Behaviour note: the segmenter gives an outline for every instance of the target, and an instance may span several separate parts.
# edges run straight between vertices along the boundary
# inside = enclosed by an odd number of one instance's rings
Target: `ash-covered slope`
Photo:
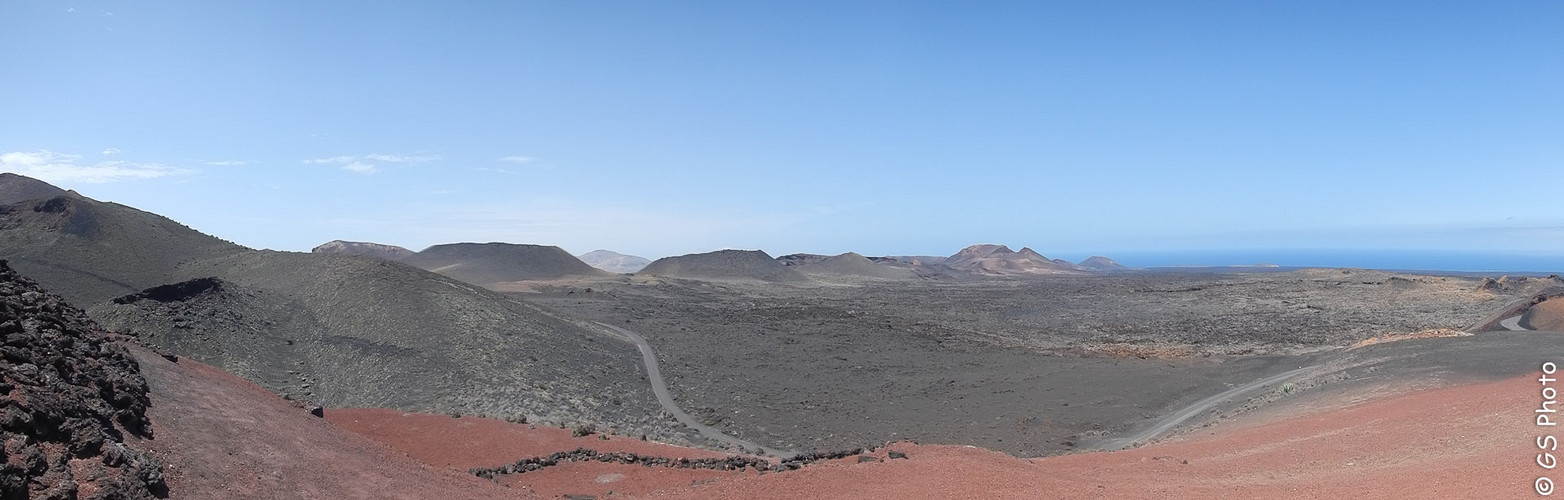
[[[653,262],[637,274],[703,280],[751,280],[771,282],[804,282],[809,280],[806,276],[778,262],[763,251],[757,250],[720,250],[720,251],[663,258]]]
[[[160,216],[120,205],[69,195],[0,206],[0,259],[10,258],[18,271],[35,270],[39,282],[90,308],[93,319],[144,335],[152,344],[217,365],[279,392],[306,397],[334,406],[374,406],[426,411],[526,415],[550,420],[591,422],[663,437],[668,424],[654,419],[658,407],[639,371],[641,361],[635,346],[556,318],[543,310],[469,284],[395,262],[370,257],[250,250],[197,232]],[[108,299],[135,294],[116,303]]]
[[[486,413],[499,416],[527,415],[532,421],[589,422],[654,436],[667,436],[668,423],[654,418],[659,408],[640,372],[640,356],[633,345],[581,327],[541,309],[482,288],[395,262],[359,256],[260,251],[190,264],[181,271],[192,280],[180,290],[153,289],[95,307],[91,313],[104,324],[245,377],[275,391],[337,407],[381,407],[430,412]]]
[[[12,173],[0,173],[0,204],[8,204],[31,200],[52,198],[69,194],[67,191],[41,181]]]
[[[312,248],[311,253],[323,253],[371,256],[390,260],[398,260],[413,255],[413,251],[399,246],[367,242],[358,242],[339,240],[334,240]]]
[[[86,306],[145,288],[175,281],[175,269],[182,263],[251,251],[243,247],[201,233],[164,217],[118,204],[101,202],[76,195],[68,194],[45,199],[25,201],[0,206],[0,259],[9,259],[13,267],[74,303]]]
[[[607,273],[585,263],[556,246],[502,243],[456,243],[433,246],[401,260],[407,264],[478,285],[487,285],[527,280],[553,279],[570,276],[603,276]]]
[[[165,493],[160,464],[144,451],[126,444],[126,434],[151,438],[152,429],[145,413],[149,404],[147,383],[127,351],[76,308],[14,271],[0,259],[0,332],[4,337],[4,347],[0,349],[0,442],[4,442],[4,461],[0,463],[0,498],[70,498],[90,494],[95,498],[142,499]]]
[[[606,250],[595,250],[576,256],[582,261],[591,266],[608,272],[621,274],[634,273],[648,265],[651,261],[643,257],[628,255]]]

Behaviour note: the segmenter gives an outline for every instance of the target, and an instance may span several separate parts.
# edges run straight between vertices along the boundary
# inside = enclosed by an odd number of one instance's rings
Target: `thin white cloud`
[[[304,163],[309,164],[322,164],[345,163],[349,163],[355,161],[355,157],[351,156],[345,156],[341,156],[324,158],[320,158],[305,160]]]
[[[241,160],[224,160],[222,161],[211,161],[203,162],[207,165],[214,166],[241,166],[246,165],[250,162]]]
[[[430,162],[442,159],[437,155],[423,155],[415,156],[388,154],[370,154],[365,156],[365,159],[383,162],[409,164]]]
[[[507,156],[499,159],[499,161],[517,164],[528,164],[537,161],[536,158],[520,155],[514,155],[512,156]]]
[[[116,148],[110,147],[103,150],[101,154],[105,156],[113,155],[121,153],[121,150]]]
[[[304,164],[336,165],[345,170],[360,174],[368,175],[377,173],[382,170],[376,163],[390,163],[407,165],[437,161],[443,158],[437,155],[404,155],[377,153],[362,155],[345,155],[304,160]]]
[[[191,173],[191,170],[175,168],[153,163],[140,163],[125,161],[109,161],[87,164],[81,162],[81,155],[61,153],[43,150],[28,152],[11,152],[0,154],[0,171],[7,171],[48,182],[58,184],[87,183],[103,183],[157,178]]]
[[[342,166],[343,169],[360,174],[373,174],[377,173],[381,170],[374,165],[356,161],[352,161]]]

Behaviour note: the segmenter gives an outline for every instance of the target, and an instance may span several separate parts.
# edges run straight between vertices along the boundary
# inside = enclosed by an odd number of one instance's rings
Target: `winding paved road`
[[[637,346],[642,355],[644,364],[655,395],[660,404],[680,422],[709,438],[734,445],[750,451],[759,450],[764,454],[784,458],[796,455],[794,451],[766,447],[726,434],[715,428],[705,425],[680,409],[672,398],[665,381],[661,375],[657,359],[651,347],[644,337],[634,332],[614,325],[598,322],[597,324],[609,329]]]
[[[1157,420],[1150,426],[1133,434],[1116,438],[1107,439],[1097,444],[1093,448],[1110,451],[1115,451],[1135,446],[1148,440],[1152,439],[1220,403],[1247,393],[1297,376],[1321,365],[1311,365],[1275,375],[1240,386],[1201,400],[1183,409]]]
[[[1525,328],[1519,324],[1520,321],[1525,315],[1517,315],[1500,321],[1500,325],[1510,331],[1529,331],[1529,329]]]

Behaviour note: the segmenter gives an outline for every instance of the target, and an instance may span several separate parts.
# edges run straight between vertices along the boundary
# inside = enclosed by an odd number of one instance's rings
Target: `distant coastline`
[[[1180,268],[1222,268],[1264,270],[1283,270],[1314,267],[1337,268],[1345,267],[1405,271],[1435,272],[1457,274],[1491,274],[1495,273],[1548,275],[1554,273],[1564,273],[1564,252],[1556,254],[1511,254],[1475,251],[1361,250],[1257,250],[1168,251],[1152,252],[1121,251],[1108,253],[1125,266],[1144,269],[1176,270]]]

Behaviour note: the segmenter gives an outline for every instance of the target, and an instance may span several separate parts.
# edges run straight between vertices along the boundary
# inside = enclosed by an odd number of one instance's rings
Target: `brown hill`
[[[161,216],[114,203],[106,203],[75,195],[62,195],[47,199],[26,201],[0,206],[0,258],[9,259],[13,267],[76,304],[89,305],[152,286],[173,282],[176,268],[184,263],[251,251],[243,247],[201,233]]]
[[[918,275],[910,265],[890,262],[876,262],[854,252],[848,252],[840,255],[823,258],[810,263],[797,265],[796,269],[808,275],[819,278],[851,278],[881,280],[905,280],[918,279]]]
[[[1080,272],[1073,264],[1049,259],[1028,248],[1024,248],[1020,251],[1014,251],[1005,245],[982,244],[967,247],[943,261],[942,265],[953,270],[982,275],[1024,275],[1075,274]]]
[[[757,250],[722,250],[714,252],[694,254],[657,259],[637,274],[703,280],[753,280],[771,282],[800,282],[809,281],[806,276],[778,262],[763,251]]]
[[[553,279],[570,276],[606,276],[605,272],[585,263],[556,246],[501,243],[457,243],[433,246],[401,260],[407,264],[481,286],[515,281]]]
[[[1536,304],[1527,310],[1523,319],[1522,324],[1532,329],[1557,332],[1564,331],[1564,298],[1556,297]]]
[[[367,242],[357,242],[338,240],[334,240],[312,248],[311,253],[327,253],[371,256],[391,260],[398,260],[414,254],[411,250],[399,246]]]

